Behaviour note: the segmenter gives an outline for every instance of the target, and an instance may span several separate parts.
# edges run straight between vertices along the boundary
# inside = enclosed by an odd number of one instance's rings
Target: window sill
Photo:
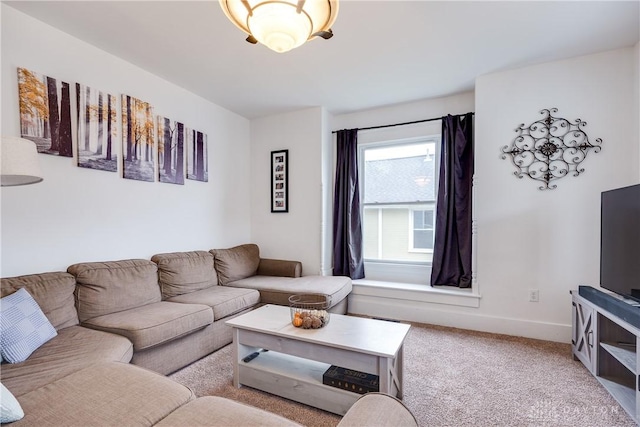
[[[390,299],[403,300],[460,306],[478,308],[481,297],[479,294],[471,289],[461,289],[453,287],[440,287],[436,288],[426,285],[360,279],[358,280],[353,280],[353,295]]]

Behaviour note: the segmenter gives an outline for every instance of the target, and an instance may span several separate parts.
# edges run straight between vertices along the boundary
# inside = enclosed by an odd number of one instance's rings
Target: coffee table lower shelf
[[[362,395],[323,384],[323,373],[331,366],[328,364],[272,351],[261,352],[259,356],[249,362],[240,361],[238,365],[239,385],[244,385],[271,393],[292,400],[322,409],[343,416]]]

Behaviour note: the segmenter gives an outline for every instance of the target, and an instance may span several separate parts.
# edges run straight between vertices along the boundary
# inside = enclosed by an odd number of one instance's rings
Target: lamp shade
[[[0,181],[1,186],[15,186],[33,184],[43,181],[38,161],[38,154],[36,146],[34,142],[18,137],[10,137],[2,136],[0,150]]]
[[[338,12],[338,0],[219,0],[224,13],[236,26],[249,35],[247,41],[254,43],[259,42],[273,50],[280,53],[286,52],[317,36],[327,39],[332,36],[331,27],[335,20]]]

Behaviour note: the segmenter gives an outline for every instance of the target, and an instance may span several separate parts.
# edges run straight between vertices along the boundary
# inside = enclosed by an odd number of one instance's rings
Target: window
[[[411,220],[412,225],[411,230],[411,243],[409,249],[411,251],[432,251],[434,242],[434,209],[422,210],[414,210],[411,211]]]
[[[363,250],[366,263],[401,263],[423,265],[430,263],[432,258],[434,229],[434,218],[436,194],[437,160],[439,136],[394,142],[362,144],[359,151],[361,190],[361,196],[363,208]]]

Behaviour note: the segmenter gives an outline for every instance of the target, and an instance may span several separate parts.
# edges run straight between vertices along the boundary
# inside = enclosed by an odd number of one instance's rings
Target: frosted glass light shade
[[[0,186],[15,186],[33,184],[43,181],[38,161],[38,154],[36,146],[33,142],[22,138],[2,136],[0,150]]]
[[[301,45],[308,40],[311,34],[312,24],[310,17],[304,13],[297,13],[295,8],[290,5],[281,3],[265,3],[256,7],[252,15],[248,17],[248,26],[252,34],[258,41],[273,50],[280,53],[286,52]]]
[[[338,0],[309,0],[303,1],[289,0],[218,0],[226,16],[239,28],[255,40],[275,51],[281,53],[288,51],[303,44],[323,32],[330,32],[330,29],[336,18],[338,10]],[[324,38],[330,37],[325,34]]]

